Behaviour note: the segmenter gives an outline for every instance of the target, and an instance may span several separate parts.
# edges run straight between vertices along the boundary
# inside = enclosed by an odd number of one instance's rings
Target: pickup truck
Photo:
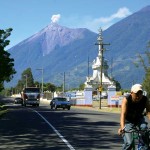
[[[40,102],[40,88],[34,87],[27,87],[25,88],[24,88],[21,94],[21,97],[23,101],[22,102],[22,106],[30,105],[35,106],[39,106]]]

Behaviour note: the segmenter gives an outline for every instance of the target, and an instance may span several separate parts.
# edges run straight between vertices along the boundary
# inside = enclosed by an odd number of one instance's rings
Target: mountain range
[[[55,23],[51,23],[43,29],[32,36],[19,43],[13,47],[8,50],[12,57],[15,61],[15,68],[17,72],[12,81],[6,84],[6,87],[15,86],[21,77],[21,73],[26,69],[30,67],[32,71],[35,81],[41,81],[41,72],[37,69],[42,68],[43,70],[43,74],[44,82],[50,82],[56,85],[61,85],[65,79],[63,75],[65,71],[66,88],[77,87],[82,83],[84,83],[89,72],[90,76],[92,76],[92,70],[91,66],[92,62],[96,57],[98,53],[98,46],[94,44],[97,43],[98,34],[91,31],[85,28],[79,28],[73,29],[66,27],[60,25]],[[103,43],[110,43],[110,46],[105,46],[106,51],[104,53],[104,58],[108,61],[109,67],[109,75],[113,76],[116,80],[120,82],[122,88],[129,88],[133,82],[141,83],[143,79],[145,72],[141,66],[137,68],[134,64],[138,62],[137,54],[140,54],[145,58],[144,52],[148,43],[150,40],[150,5],[144,8],[120,21],[113,25],[103,32]]]

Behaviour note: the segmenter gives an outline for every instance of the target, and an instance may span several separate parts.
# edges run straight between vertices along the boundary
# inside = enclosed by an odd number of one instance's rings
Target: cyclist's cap
[[[143,91],[142,86],[141,84],[136,84],[131,87],[131,92],[136,93],[139,91]]]

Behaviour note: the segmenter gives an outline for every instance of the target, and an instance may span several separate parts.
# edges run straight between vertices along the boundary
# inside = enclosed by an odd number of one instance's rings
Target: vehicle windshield
[[[40,89],[38,88],[27,88],[23,91],[26,93],[39,93],[40,91]]]
[[[57,98],[58,101],[67,101],[67,99],[65,98]]]

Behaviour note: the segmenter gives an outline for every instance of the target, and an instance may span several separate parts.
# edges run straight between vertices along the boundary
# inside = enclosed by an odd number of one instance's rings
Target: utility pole
[[[45,69],[41,68],[39,68],[35,70],[40,70],[42,73],[42,80],[41,78],[42,82],[42,100],[43,98],[43,70]]]
[[[65,96],[65,73],[64,71],[63,78],[63,96]]]
[[[89,55],[88,57],[88,81],[89,79]]]
[[[111,79],[113,79],[113,58],[111,58]]]
[[[98,45],[99,47],[99,57],[101,61],[100,72],[100,83],[99,88],[100,96],[99,105],[99,109],[101,109],[101,103],[102,89],[103,89],[102,84],[103,81],[102,80],[103,66],[103,59],[104,45],[109,45],[111,44],[107,44],[103,43],[102,30],[100,27],[99,31],[99,35],[97,39],[97,43],[94,45]]]
[[[28,75],[27,74],[23,75],[26,77],[26,88],[27,86],[27,81]]]

